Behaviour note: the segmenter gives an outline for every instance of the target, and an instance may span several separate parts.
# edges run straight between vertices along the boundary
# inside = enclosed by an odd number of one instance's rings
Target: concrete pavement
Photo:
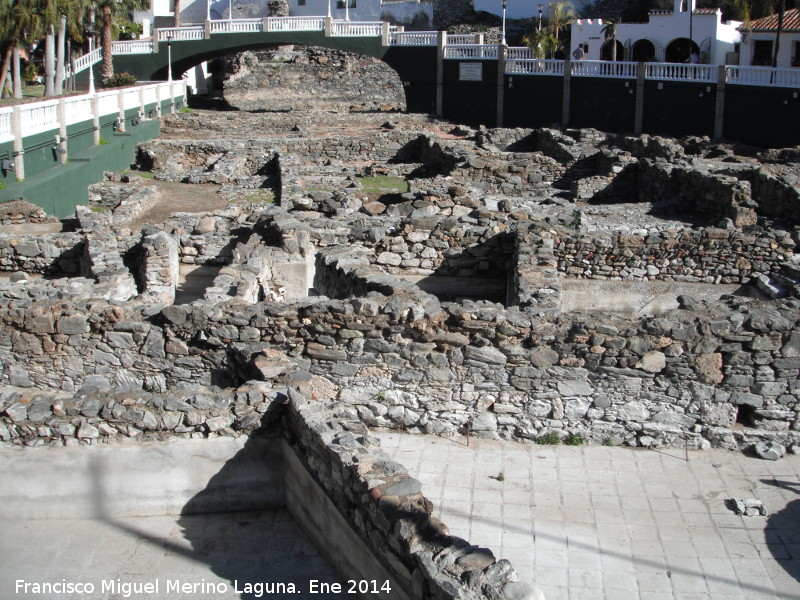
[[[468,448],[465,439],[379,433],[383,448],[423,482],[423,491],[452,533],[493,549],[498,557],[510,559],[523,579],[536,584],[549,600],[800,600],[800,455],[772,462],[722,450],[688,451],[677,449],[650,450],[599,446],[550,446],[472,439]],[[755,498],[762,501],[771,514],[767,517],[739,517],[724,505],[727,498]]]

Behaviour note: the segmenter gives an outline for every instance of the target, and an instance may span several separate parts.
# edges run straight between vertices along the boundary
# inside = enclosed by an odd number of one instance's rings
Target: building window
[[[770,40],[753,40],[753,52],[751,64],[754,66],[772,66],[772,54],[773,42]]]
[[[793,50],[792,61],[791,63],[792,67],[800,67],[800,41],[795,41],[793,45]]]
[[[306,0],[298,0],[298,6],[305,6],[306,4]]]
[[[346,6],[346,1],[347,3],[347,7],[351,9],[356,8],[357,8],[357,0],[343,0],[337,0],[337,9],[344,9]]]

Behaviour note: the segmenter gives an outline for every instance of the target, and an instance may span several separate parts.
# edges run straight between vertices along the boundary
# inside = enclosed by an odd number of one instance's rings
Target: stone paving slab
[[[423,482],[423,491],[453,534],[493,549],[498,557],[510,559],[523,579],[541,588],[548,600],[800,600],[800,456],[789,456],[775,463],[724,450],[686,451],[679,449],[650,450],[599,446],[547,446],[490,440],[454,438],[378,433],[384,449]],[[739,517],[724,505],[727,498],[757,498],[771,513],[766,517]]]
[[[221,600],[258,597],[304,599],[325,597],[356,598],[347,594],[313,595],[309,593],[309,581],[314,579],[331,584],[342,580],[305,536],[285,509],[199,515],[99,519],[36,519],[16,520],[7,515],[0,522],[0,599],[46,599],[115,600],[123,598],[185,600]],[[15,583],[18,579],[33,582],[93,584],[95,592],[66,593],[16,593]],[[122,585],[151,584],[159,585],[157,593],[125,589]],[[297,592],[293,594],[280,593],[291,583],[295,584]],[[191,588],[169,588],[174,580]],[[117,586],[103,590],[103,581],[112,581]],[[255,585],[264,583],[261,592]],[[233,581],[238,581],[237,592]]]

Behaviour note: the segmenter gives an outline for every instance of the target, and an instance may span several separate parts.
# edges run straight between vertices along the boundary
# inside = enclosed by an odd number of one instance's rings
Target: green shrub
[[[0,190],[5,189],[7,188],[7,184],[4,182],[0,182]]]
[[[564,440],[565,445],[575,446],[579,446],[583,444],[585,440],[581,435],[575,434],[570,433]]]
[[[536,444],[545,445],[557,445],[561,443],[561,439],[557,432],[554,431],[539,437],[534,440]]]
[[[121,72],[114,75],[102,83],[104,88],[124,87],[136,85],[137,81],[136,76],[126,72]]]
[[[98,141],[98,145],[107,145],[110,143],[109,140],[101,136],[100,136]]]

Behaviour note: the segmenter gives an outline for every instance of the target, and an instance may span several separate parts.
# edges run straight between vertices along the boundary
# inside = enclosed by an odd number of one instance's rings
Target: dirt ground
[[[147,180],[147,184],[156,186],[161,196],[160,202],[127,225],[133,230],[139,229],[146,224],[159,224],[164,222],[171,214],[183,212],[190,213],[198,213],[209,212],[226,208],[229,202],[218,193],[220,186],[216,184],[188,184],[156,180]]]

